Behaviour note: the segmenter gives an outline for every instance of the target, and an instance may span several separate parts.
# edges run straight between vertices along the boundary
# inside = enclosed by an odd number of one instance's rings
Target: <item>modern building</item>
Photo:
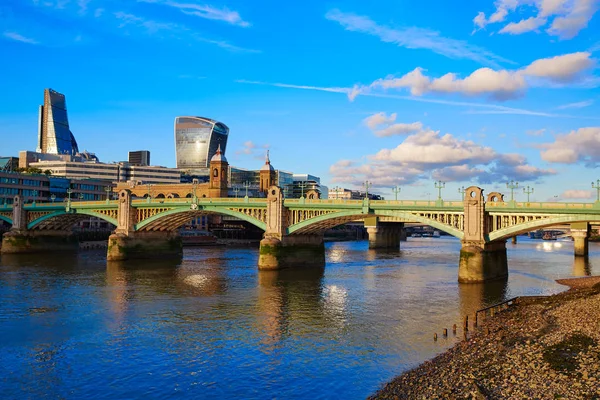
[[[19,165],[19,159],[16,157],[0,157],[0,171],[5,172],[15,172],[17,169]]]
[[[354,190],[336,187],[328,190],[328,198],[331,199],[354,200],[360,200],[364,199],[367,195],[364,191]],[[372,193],[368,193],[368,198],[372,200],[384,200],[384,198],[380,195]]]
[[[181,179],[181,175],[180,171],[176,169],[156,166],[142,166],[132,165],[126,162],[112,163],[103,163],[91,161],[87,162],[65,161],[43,161],[30,162],[27,166],[38,168],[44,171],[49,171],[54,176],[60,176],[69,178],[86,179],[98,179],[113,182],[118,182],[135,181],[141,184],[152,183],[179,183]]]
[[[138,151],[130,151],[128,154],[128,160],[129,164],[137,166],[149,166],[150,164],[150,151],[146,150],[142,150]]]
[[[80,152],[74,136],[70,130],[67,113],[66,100],[64,95],[51,89],[44,89],[44,104],[39,107],[38,132],[38,139],[37,152],[41,153],[74,155]]]
[[[174,133],[175,133],[176,165],[182,172],[188,175],[209,175],[209,162],[215,154],[220,146],[223,155],[225,155],[229,129],[225,124],[208,118],[200,117],[183,116],[175,118]]]
[[[111,189],[111,184],[105,181],[92,179],[70,179],[62,177],[55,177],[42,174],[31,174],[0,172],[0,204],[12,204],[13,200],[16,195],[21,195],[24,202],[28,203],[35,202],[59,202],[63,201],[69,197],[74,201],[80,200],[89,201],[105,200]]]

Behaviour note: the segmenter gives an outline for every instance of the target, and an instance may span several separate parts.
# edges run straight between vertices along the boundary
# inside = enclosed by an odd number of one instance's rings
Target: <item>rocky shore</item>
[[[571,288],[567,291],[556,295],[540,298],[522,298],[506,310],[487,320],[476,329],[469,332],[468,337],[443,354],[396,378],[370,398],[375,399],[600,399],[600,276],[561,280],[557,281]]]

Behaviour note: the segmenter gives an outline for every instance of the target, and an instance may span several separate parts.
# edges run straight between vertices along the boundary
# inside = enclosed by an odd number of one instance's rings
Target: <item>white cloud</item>
[[[598,0],[498,0],[494,2],[495,12],[487,19],[485,13],[480,11],[473,20],[475,31],[484,28],[488,25],[505,21],[509,15],[522,6],[528,7],[533,6],[537,12],[534,16],[515,22],[511,22],[504,26],[499,32],[515,35],[533,31],[546,24],[550,17],[554,17],[550,26],[546,31],[549,35],[558,36],[562,39],[569,39],[575,36],[588,25],[589,21],[598,9]]]
[[[569,54],[536,60],[522,71],[527,75],[548,79],[559,82],[571,82],[580,77],[582,72],[590,68],[594,65],[594,61],[590,57],[592,53],[586,52],[579,52]]]
[[[522,20],[518,22],[512,22],[508,24],[499,31],[499,33],[506,33],[516,35],[536,30],[541,26],[546,25],[546,19],[537,17],[530,17],[530,18]]]
[[[455,73],[448,73],[439,78],[432,78],[423,73],[424,69],[417,67],[412,71],[400,77],[390,76],[376,80],[369,85],[355,85],[352,90],[348,92],[349,100],[353,100],[360,94],[364,94],[376,89],[409,89],[411,94],[415,96],[420,96],[427,93],[457,93],[469,96],[487,96],[499,100],[505,100],[522,96],[528,87],[527,78],[539,78],[548,82],[564,84],[583,80],[584,72],[592,67],[595,63],[589,52],[579,52],[537,60],[521,70],[495,70],[488,68],[480,68],[464,78],[459,78]]]
[[[598,9],[598,0],[573,0],[570,4],[571,6],[564,16],[556,17],[547,31],[549,35],[558,36],[562,39],[570,39],[574,37],[583,29],[587,27],[589,21]]]
[[[530,136],[542,136],[546,130],[547,129],[540,129],[536,130],[530,130],[526,131],[526,134]]]
[[[40,44],[37,40],[30,38],[24,36],[18,33],[14,32],[7,31],[3,33],[4,37],[12,40],[24,43],[31,44]]]
[[[415,122],[411,123],[398,123],[392,124],[383,129],[375,131],[374,134],[379,137],[384,137],[397,135],[401,135],[418,132],[422,130],[423,126],[421,122]]]
[[[481,183],[486,183],[516,179],[523,181],[538,180],[544,176],[557,174],[553,169],[541,169],[528,164],[526,158],[519,154],[501,154],[489,147],[480,145],[470,141],[461,139],[449,134],[442,135],[438,132],[428,129],[409,136],[397,147],[390,149],[382,149],[375,154],[366,157],[367,162],[361,163],[350,160],[343,160],[331,166],[330,171],[334,182],[357,184],[367,179],[379,187],[413,183],[423,179],[439,179],[443,181],[470,181],[475,180]]]
[[[559,196],[563,199],[588,199],[593,198],[594,194],[591,190],[566,190]]]
[[[423,126],[421,122],[405,123],[394,123],[397,117],[397,113],[393,113],[388,116],[383,112],[379,112],[368,117],[363,120],[363,123],[372,130],[375,135],[379,137],[384,137],[397,135],[401,135],[418,132],[418,131],[422,130]]]
[[[183,3],[175,1],[163,0],[138,0],[138,2],[153,3],[158,3],[178,9],[185,14],[195,16],[206,19],[223,21],[236,26],[247,27],[252,25],[248,22],[243,20],[237,11],[232,11],[226,8],[219,8],[208,5],[202,5],[190,3]]]
[[[337,9],[333,9],[326,13],[325,18],[329,20],[337,22],[347,30],[363,33],[377,37],[383,42],[392,43],[400,47],[415,49],[426,49],[453,59],[469,59],[482,64],[495,66],[499,62],[511,62],[485,49],[470,44],[464,41],[443,37],[439,32],[416,27],[409,27],[393,28],[379,24],[367,17],[343,12]]]
[[[363,120],[364,124],[372,130],[376,129],[380,125],[388,125],[392,123],[396,120],[397,114],[393,113],[388,117],[385,112],[379,112],[368,117]]]
[[[237,154],[252,155],[257,159],[263,159],[265,156],[265,152],[269,149],[270,145],[267,144],[263,145],[258,145],[251,141],[247,141],[243,143],[242,148],[235,152]]]
[[[584,108],[590,106],[594,103],[594,100],[590,99],[585,101],[570,103],[566,104],[556,107],[556,109],[575,109]]]
[[[543,160],[551,162],[570,164],[580,162],[589,167],[596,167],[600,162],[600,127],[587,127],[571,131],[570,133],[556,136],[554,143],[545,144],[542,146],[545,150],[541,150],[541,156]]]

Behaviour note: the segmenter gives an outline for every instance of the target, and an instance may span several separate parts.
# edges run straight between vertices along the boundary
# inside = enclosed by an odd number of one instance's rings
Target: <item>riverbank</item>
[[[551,399],[555,398],[576,399],[600,399],[600,276],[584,278],[563,279],[556,282],[571,287],[568,291],[548,297],[522,300],[507,310],[486,321],[478,330],[472,332],[469,337],[439,356],[396,378],[374,395],[371,399],[468,399]]]

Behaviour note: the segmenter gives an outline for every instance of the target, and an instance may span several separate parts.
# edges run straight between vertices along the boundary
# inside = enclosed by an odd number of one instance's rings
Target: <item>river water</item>
[[[553,279],[600,273],[600,247],[591,242],[589,262],[574,262],[572,241],[533,241],[520,236],[518,245],[507,244],[510,276],[507,282],[461,285],[457,283],[459,240],[444,238],[410,238],[395,252],[370,251],[366,241],[326,243],[326,268],[314,270],[257,271],[258,249],[223,247],[185,248],[183,261],[154,260],[107,264],[104,251],[83,251],[77,254],[3,255],[0,260],[0,392],[3,399],[22,398],[104,399],[231,398],[260,399],[287,398],[365,398],[398,374],[447,349],[458,339],[452,336],[432,341],[433,333],[460,323],[463,314],[517,295],[549,294],[565,290]]]

